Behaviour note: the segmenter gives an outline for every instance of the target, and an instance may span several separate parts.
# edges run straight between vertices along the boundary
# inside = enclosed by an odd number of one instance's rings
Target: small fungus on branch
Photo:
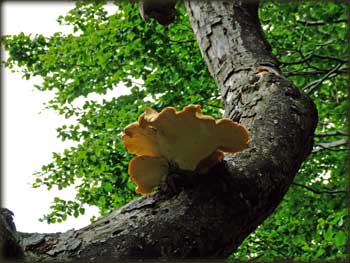
[[[123,142],[129,153],[137,155],[130,162],[128,171],[132,179],[137,185],[136,192],[142,194],[150,194],[155,186],[159,185],[165,180],[170,168],[175,166],[178,170],[204,172],[208,170],[217,163],[223,160],[223,152],[232,153],[236,153],[241,151],[248,147],[249,141],[249,136],[245,128],[241,125],[226,118],[215,120],[212,116],[203,115],[199,105],[190,105],[185,107],[178,113],[174,107],[167,107],[159,113],[152,109],[147,107],[144,113],[139,117],[138,121],[129,125],[124,129]]]

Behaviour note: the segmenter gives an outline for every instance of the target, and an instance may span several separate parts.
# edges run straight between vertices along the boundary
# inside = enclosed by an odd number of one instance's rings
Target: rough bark
[[[194,1],[186,0],[185,4],[203,55],[220,91],[225,104],[225,116],[243,124],[250,131],[251,141],[250,148],[237,155],[226,155],[225,161],[213,167],[207,175],[188,177],[174,175],[178,191],[171,193],[161,193],[156,197],[142,197],[83,229],[53,234],[33,234],[21,233],[21,243],[25,255],[29,260],[38,259],[45,261],[78,259],[92,261],[149,258],[165,259],[204,258],[224,258],[234,251],[249,234],[273,212],[288,189],[302,162],[308,155],[312,148],[314,130],[318,119],[315,107],[311,100],[290,82],[278,74],[277,64],[262,33],[257,13],[258,5],[253,3],[243,4],[239,1]],[[268,72],[256,73],[257,67],[268,64],[272,66]]]

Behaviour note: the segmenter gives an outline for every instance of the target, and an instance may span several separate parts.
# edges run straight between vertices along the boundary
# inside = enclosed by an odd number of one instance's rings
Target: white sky
[[[32,189],[31,185],[34,179],[33,172],[38,171],[42,165],[48,164],[51,160],[52,152],[61,152],[72,144],[68,142],[63,142],[56,137],[56,129],[67,121],[53,111],[43,110],[43,103],[52,97],[53,93],[45,93],[34,90],[33,83],[38,83],[41,79],[29,80],[22,79],[20,74],[15,74],[2,67],[2,85],[3,89],[2,114],[3,121],[2,138],[4,144],[2,148],[2,183],[2,207],[8,208],[14,212],[14,218],[17,230],[25,232],[61,232],[74,228],[78,229],[89,224],[91,215],[98,215],[96,207],[86,207],[86,214],[77,218],[69,218],[63,223],[50,225],[37,221],[43,214],[48,213],[53,197],[58,196],[64,199],[73,198],[75,194],[70,188],[62,191],[54,190],[48,191],[44,188]],[[26,33],[50,35],[58,31],[65,33],[71,33],[71,28],[59,26],[55,19],[60,15],[64,15],[74,6],[74,2],[26,2],[9,1],[1,3],[2,13],[2,27],[4,35],[11,34]],[[116,7],[112,4],[108,4],[108,12],[114,12]],[[114,91],[103,97],[115,96],[118,94]]]

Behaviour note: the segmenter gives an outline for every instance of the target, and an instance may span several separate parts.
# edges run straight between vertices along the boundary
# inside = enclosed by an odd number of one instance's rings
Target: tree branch
[[[312,21],[298,20],[295,22],[302,24],[306,26],[320,26],[330,24],[339,23],[343,23],[347,22],[347,19],[336,19],[338,20],[330,21]]]
[[[347,139],[342,139],[337,141],[332,142],[316,143],[313,150],[312,149],[312,153],[314,153],[325,150],[330,150],[332,148],[341,146],[349,144]]]
[[[345,132],[340,130],[336,130],[338,131],[327,132],[321,133],[317,133],[316,132],[315,137],[321,137],[336,136],[348,136],[350,135]]]
[[[313,188],[299,183],[293,182],[292,185],[293,185],[304,188],[316,194],[337,194],[342,193],[340,194],[344,194],[347,192],[344,190],[317,190]]]
[[[23,252],[22,248],[19,243],[19,239],[13,219],[13,212],[5,208],[0,208],[0,259],[12,259],[10,260],[21,259],[23,256]]]

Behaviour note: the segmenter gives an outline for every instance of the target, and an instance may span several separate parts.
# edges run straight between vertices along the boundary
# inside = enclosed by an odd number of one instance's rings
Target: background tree
[[[23,34],[2,37],[2,42],[10,57],[4,63],[6,67],[20,70],[26,78],[41,76],[44,80],[35,87],[40,90],[55,90],[57,96],[46,105],[68,118],[76,118],[76,125],[66,125],[57,129],[58,135],[62,140],[71,140],[80,143],[61,154],[53,153],[54,161],[44,166],[37,174],[33,187],[64,188],[74,184],[77,191],[76,200],[65,200],[55,197],[51,212],[41,218],[49,223],[62,222],[69,216],[84,214],[83,204],[98,206],[102,217],[135,198],[134,185],[127,174],[127,165],[130,158],[120,141],[120,136],[124,127],[138,118],[145,105],[160,110],[166,106],[174,106],[179,109],[188,104],[201,104],[205,113],[221,118],[223,106],[219,91],[204,62],[183,5],[178,5],[179,14],[174,23],[165,28],[151,19],[147,24],[140,18],[137,5],[129,3],[116,3],[120,11],[109,17],[103,8],[105,1],[93,2],[78,1],[75,8],[65,16],[58,19],[58,23],[72,25],[74,33],[67,35],[57,33],[50,37],[40,35],[32,36]],[[235,253],[231,255],[231,259],[246,259],[259,258],[263,260],[293,259],[299,260],[344,258],[346,237],[344,229],[346,211],[344,199],[345,195],[345,161],[347,133],[345,116],[346,102],[346,61],[345,39],[346,25],[345,4],[319,3],[282,3],[265,1],[260,4],[259,13],[261,23],[268,41],[284,75],[313,98],[319,113],[319,119],[313,152],[301,168],[289,191],[276,211],[248,237]],[[99,103],[88,100],[81,108],[75,105],[74,100],[92,93],[105,94],[107,90],[117,88],[118,83],[129,87],[130,94]]]

